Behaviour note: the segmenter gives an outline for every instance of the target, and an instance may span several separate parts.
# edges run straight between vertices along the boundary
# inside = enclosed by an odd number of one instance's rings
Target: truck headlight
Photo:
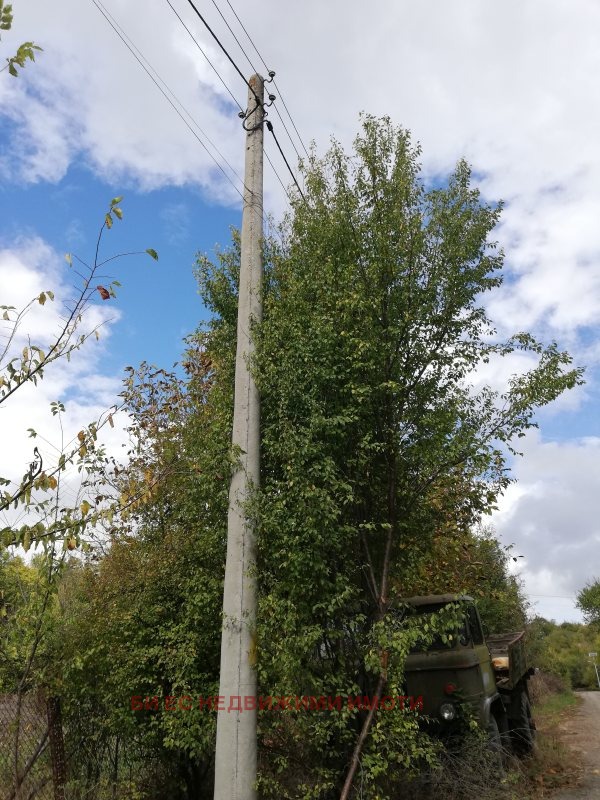
[[[440,705],[439,709],[439,713],[441,717],[444,721],[449,722],[453,720],[456,716],[456,708],[453,703],[445,702]]]

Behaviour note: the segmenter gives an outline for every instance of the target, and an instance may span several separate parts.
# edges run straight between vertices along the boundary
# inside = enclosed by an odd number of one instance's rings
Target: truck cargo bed
[[[528,672],[526,661],[524,638],[524,631],[486,636],[486,640],[497,677],[498,688],[509,690],[513,689]]]

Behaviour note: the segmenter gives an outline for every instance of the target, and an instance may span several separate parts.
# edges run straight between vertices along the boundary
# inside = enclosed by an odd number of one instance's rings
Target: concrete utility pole
[[[241,454],[230,484],[226,567],[225,572],[219,696],[215,764],[215,800],[255,800],[257,719],[256,642],[256,620],[255,533],[248,517],[247,504],[251,489],[259,485],[260,411],[258,391],[249,369],[249,361],[254,351],[250,326],[262,317],[261,284],[262,280],[263,182],[263,120],[264,78],[254,74],[249,82],[248,109],[244,124],[246,130],[245,183],[242,227],[234,411],[232,445]]]

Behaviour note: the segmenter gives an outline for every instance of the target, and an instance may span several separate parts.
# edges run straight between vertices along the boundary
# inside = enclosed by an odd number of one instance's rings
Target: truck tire
[[[522,756],[531,753],[535,745],[535,725],[532,719],[530,702],[527,693],[523,690],[520,695],[518,707],[519,711],[518,718],[510,720],[511,735],[514,749],[517,754]]]
[[[487,730],[488,743],[491,756],[491,762],[494,769],[499,773],[503,773],[504,762],[503,755],[502,739],[498,723],[494,715],[490,714]]]

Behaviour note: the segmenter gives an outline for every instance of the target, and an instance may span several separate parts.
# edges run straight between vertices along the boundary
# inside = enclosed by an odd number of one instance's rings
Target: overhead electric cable
[[[193,0],[188,0],[188,2],[234,67],[254,95],[255,99],[259,104],[259,99],[256,93],[224,46],[195,5]],[[254,73],[258,72],[232,28],[220,9],[215,0],[211,0],[216,9],[245,57]],[[284,153],[271,127],[271,132],[274,136],[276,142],[282,156],[302,197],[304,198],[303,193]],[[247,31],[241,22],[232,5],[229,3],[230,7],[252,45],[258,54],[270,75],[271,73],[264,60],[258,51]],[[283,119],[277,107],[276,111],[293,146],[299,159],[300,155]],[[246,120],[250,115],[251,113],[246,115]],[[172,8],[170,0],[167,1]],[[267,121],[267,127],[271,124]],[[271,96],[272,102],[275,98]],[[277,177],[281,184],[281,179]]]
[[[227,27],[250,66],[254,74],[258,74],[258,70],[256,68],[242,45],[231,27],[229,23],[223,14],[215,0],[211,0],[211,1]]]
[[[264,154],[273,171],[279,182],[283,190],[287,197],[289,202],[291,202],[291,199],[287,189],[267,152],[264,149]]]
[[[170,97],[160,85],[158,81],[152,74],[151,69],[155,72],[143,56],[136,53],[133,44],[129,44],[126,35],[102,5],[99,0],[92,0],[93,3],[150,78],[210,157],[241,198],[244,199],[242,193],[193,128],[189,123]],[[244,186],[244,184],[241,178],[200,127],[194,122],[196,126],[219,154],[238,178]],[[175,96],[169,88],[169,91],[174,98]],[[160,79],[164,85],[168,87],[166,83]],[[177,100],[183,109],[185,107]],[[146,61],[148,67],[142,62]],[[191,115],[186,111],[188,115],[192,119]]]
[[[169,0],[166,0],[169,6],[189,35],[210,66],[213,70],[232,99],[240,111],[243,111],[242,106],[233,94],[231,90],[225,82],[220,74],[191,31],[187,26],[182,18]]]
[[[267,73],[271,71],[270,70],[263,57],[259,51],[243,23],[229,0],[227,0],[227,3],[245,34],[262,63]]]
[[[288,108],[276,82],[273,82],[274,87],[278,93],[279,98],[280,98],[298,138],[308,159],[309,157],[309,153],[299,132]]]
[[[266,124],[267,128],[272,135],[289,172],[301,196],[305,203],[307,202],[304,193],[300,187],[292,169],[291,168],[278,140],[273,128],[273,124],[267,119]]]
[[[237,13],[230,0],[226,0],[228,5],[257,55],[262,63],[266,71],[270,74],[271,71],[261,53],[258,49],[252,38]],[[305,146],[281,92],[275,80],[273,78],[273,85],[277,92],[277,96],[281,99],[282,103],[287,114],[304,151],[309,158],[309,155],[306,146]],[[275,109],[300,160],[300,155],[283,119],[276,105]]]
[[[202,22],[232,65],[243,81],[253,94],[257,102],[260,102],[260,99],[253,88],[229,53],[219,39],[192,0],[187,0],[188,3]]]

